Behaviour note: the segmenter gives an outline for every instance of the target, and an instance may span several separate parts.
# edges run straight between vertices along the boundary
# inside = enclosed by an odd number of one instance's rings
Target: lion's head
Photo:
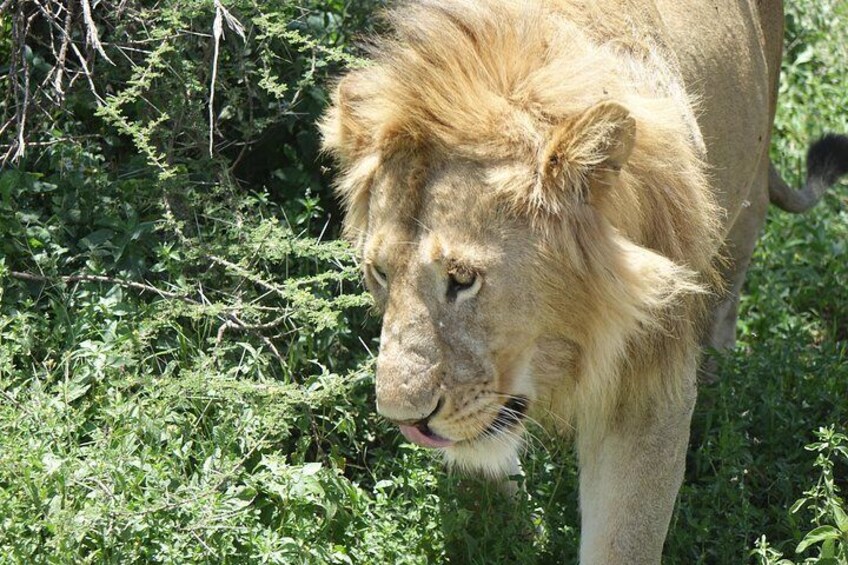
[[[497,475],[512,467],[529,409],[552,416],[563,427],[580,426],[581,418],[607,417],[619,395],[663,388],[667,383],[639,383],[627,379],[628,367],[641,362],[643,348],[662,348],[660,335],[691,343],[694,332],[680,311],[701,288],[699,279],[710,272],[717,237],[703,210],[712,206],[703,189],[704,176],[688,120],[692,108],[681,93],[654,76],[651,89],[634,86],[645,60],[621,53],[616,46],[600,45],[536,5],[506,2],[483,9],[473,0],[422,2],[391,14],[395,36],[384,40],[371,65],[348,74],[339,84],[321,126],[326,148],[344,168],[337,188],[347,207],[346,233],[359,249],[366,284],[384,315],[377,371],[377,408],[414,443],[443,449],[449,460]]]

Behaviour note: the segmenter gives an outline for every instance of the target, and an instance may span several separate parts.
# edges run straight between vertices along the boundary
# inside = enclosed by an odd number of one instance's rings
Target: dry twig
[[[71,26],[73,19],[73,3],[69,3],[66,9],[66,14],[62,40],[56,63],[51,72],[54,76],[53,81],[53,88],[59,96],[59,102],[64,98],[63,79],[68,48],[71,42]]]
[[[80,0],[83,8],[83,14],[86,26],[86,37],[87,41],[105,60],[114,65],[114,63],[107,55],[100,41],[97,28],[93,18],[89,0]]]
[[[215,87],[217,78],[220,43],[223,36],[223,23],[225,19],[229,28],[235,32],[245,41],[244,29],[240,22],[221,4],[220,0],[215,0],[215,17],[213,23],[213,34],[214,48],[211,77],[209,107],[209,156],[213,157],[214,139],[214,107]]]
[[[110,277],[98,275],[78,275],[60,276],[55,278],[23,272],[11,271],[8,274],[13,278],[34,282],[55,283],[57,279],[66,284],[73,284],[79,282],[91,282],[111,284],[140,291],[153,293],[165,298],[181,300],[188,303],[199,305],[199,302],[187,296],[180,294],[163,290],[147,284]]]

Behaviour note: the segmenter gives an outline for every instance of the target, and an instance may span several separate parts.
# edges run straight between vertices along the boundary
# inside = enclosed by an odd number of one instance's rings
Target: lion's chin
[[[462,441],[441,450],[448,465],[467,473],[479,473],[493,479],[498,479],[518,474],[521,470],[518,455],[523,444],[522,437],[518,430],[512,430],[508,433],[502,433],[469,441]]]
[[[519,474],[521,470],[518,454],[523,444],[523,424],[530,402],[527,396],[514,395],[500,408],[494,420],[488,428],[476,438],[455,443],[442,449],[448,465],[466,472],[479,473],[494,479]]]

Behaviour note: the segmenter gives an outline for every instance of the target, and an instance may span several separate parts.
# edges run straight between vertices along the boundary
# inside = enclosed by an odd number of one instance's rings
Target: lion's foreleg
[[[577,445],[580,465],[580,503],[582,518],[580,561],[583,565],[620,564],[660,564],[662,550],[677,493],[683,478],[690,423],[695,397],[694,382],[689,382],[683,394],[673,401],[652,402],[637,409],[624,407],[624,412],[606,427],[581,430]]]

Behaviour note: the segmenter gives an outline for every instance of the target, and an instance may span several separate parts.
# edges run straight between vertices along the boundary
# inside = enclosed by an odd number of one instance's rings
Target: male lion
[[[339,84],[321,127],[325,146],[342,165],[338,190],[346,205],[346,232],[361,254],[366,284],[384,313],[376,386],[377,408],[413,443],[441,449],[450,463],[496,476],[515,472],[525,414],[532,413],[561,432],[574,433],[580,468],[581,562],[595,564],[658,563],[683,471],[701,342],[720,348],[733,344],[738,294],[769,200],[792,212],[811,207],[827,185],[848,170],[848,137],[830,136],[811,149],[807,186],[798,192],[787,187],[768,160],[781,51],[782,9],[779,1],[729,0],[425,0],[403,4],[388,15],[394,34],[378,42],[371,65],[349,73]]]

